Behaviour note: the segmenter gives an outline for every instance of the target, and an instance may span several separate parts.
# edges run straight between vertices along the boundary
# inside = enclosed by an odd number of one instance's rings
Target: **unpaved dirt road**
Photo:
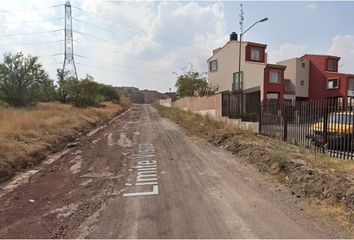
[[[150,105],[136,105],[132,109],[115,119],[107,126],[92,132],[78,141],[77,145],[48,160],[42,167],[25,175],[18,176],[18,185],[4,184],[0,193],[0,236],[8,238],[75,238],[79,237],[100,238],[334,238],[347,236],[337,226],[323,221],[309,213],[310,207],[266,175],[261,174],[253,166],[223,150],[210,145],[202,140],[188,137],[173,123],[163,118]]]

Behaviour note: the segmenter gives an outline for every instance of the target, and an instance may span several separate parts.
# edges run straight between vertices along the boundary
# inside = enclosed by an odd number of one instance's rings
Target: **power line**
[[[101,16],[100,15],[89,12],[78,7],[72,6],[72,8],[74,8],[82,12],[90,14],[96,17],[98,17],[106,20],[107,21],[113,22],[114,24],[119,25],[137,33],[140,33],[140,30],[139,30],[134,27],[126,25],[120,24],[122,23],[117,23],[117,20],[116,20]],[[199,51],[205,51],[205,49],[194,47],[187,44],[183,43],[173,40],[170,39],[159,35],[155,35],[155,37],[171,42],[172,42],[178,45],[191,47],[192,48],[199,49]]]
[[[55,18],[40,20],[25,21],[9,22],[0,22],[0,25],[4,25],[17,24],[23,24],[32,23],[45,22],[49,22],[53,21],[62,20],[65,18],[63,17],[57,17],[59,18]]]
[[[63,63],[61,62],[55,62],[51,63],[45,63],[45,65],[60,65]]]
[[[42,7],[30,8],[17,9],[9,10],[0,10],[0,13],[13,12],[28,11],[40,10],[44,9],[55,8],[61,6],[63,6],[63,4],[60,4],[56,5]]]
[[[77,57],[81,58],[95,61],[104,63],[109,64],[113,66],[116,66],[121,67],[127,69],[137,70],[141,72],[145,72],[147,73],[161,76],[166,77],[166,74],[165,74],[143,70],[141,69],[128,66],[117,64],[108,61],[98,60],[100,59],[91,58],[84,56],[76,54],[73,54]]]
[[[98,46],[94,43],[88,42],[87,41],[83,42],[75,40],[74,41],[75,43],[80,44],[87,44],[92,46],[96,48],[101,50],[106,51],[112,54],[112,53],[116,53],[127,56],[127,57],[134,58],[138,59],[142,61],[147,61],[148,59],[132,55],[129,55],[122,52],[110,49],[104,48]],[[83,45],[79,45],[80,47],[84,47]]]
[[[55,30],[45,31],[38,32],[22,33],[16,34],[12,34],[0,35],[0,37],[9,37],[22,36],[27,35],[40,34],[51,33],[56,32],[63,31],[63,29],[59,29]]]
[[[1,46],[12,46],[27,45],[35,45],[46,44],[50,44],[59,42],[63,42],[65,40],[59,40],[55,41],[51,41],[37,42],[28,43],[14,44],[10,44],[0,45]]]
[[[79,20],[80,19],[73,18],[73,20],[77,21],[77,22],[91,26],[104,31],[108,32],[112,34],[119,34],[119,33],[108,29],[97,26],[90,23]],[[160,45],[158,46],[166,49],[171,50],[171,47],[169,46]],[[187,55],[195,58],[200,58],[200,56],[190,55],[192,54],[187,53],[183,55]]]
[[[84,46],[79,44],[86,44],[93,46],[93,47],[107,52],[111,54],[118,54],[123,55],[129,58],[134,58],[144,62],[149,61],[149,59],[140,57],[139,56],[131,55],[118,51],[110,49],[104,48],[98,46],[94,43],[88,42],[87,41],[83,42],[75,40],[73,41],[78,44],[80,45],[77,46],[82,47],[86,47]],[[186,64],[185,62],[182,63]],[[181,59],[180,62],[182,62]]]
[[[117,45],[123,45],[117,42],[114,42],[101,38],[85,33],[84,33],[77,31],[72,31],[79,34],[80,34],[84,36],[87,36],[101,41]],[[143,50],[143,52],[157,57],[166,57],[166,55],[154,53],[154,52]],[[177,61],[185,64],[185,61],[178,59],[175,60]],[[128,47],[131,48],[133,47],[128,46],[124,46],[124,48]],[[125,53],[124,55],[126,55]],[[128,56],[130,56],[129,54]]]
[[[141,76],[133,74],[126,73],[113,70],[100,67],[93,65],[89,65],[78,62],[77,64],[83,66],[89,67],[91,68],[95,68],[105,71],[112,72],[118,74],[126,75],[131,77],[135,77],[141,79],[146,79],[150,80],[163,82],[166,83],[166,81],[159,79],[150,78],[146,78],[146,76]]]
[[[38,56],[35,57],[39,58],[52,57],[58,56],[62,56],[64,54],[62,53],[58,53],[56,54],[46,55]]]
[[[117,45],[122,45],[122,43],[116,42],[114,42],[101,38],[85,33],[84,33],[77,31],[73,31],[73,32],[86,36],[99,40],[105,42]],[[147,53],[153,55],[158,56],[160,57],[164,55],[153,53],[148,51],[144,51]]]

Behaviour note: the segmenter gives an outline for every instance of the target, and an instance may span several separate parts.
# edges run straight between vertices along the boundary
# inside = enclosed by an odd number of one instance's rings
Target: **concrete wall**
[[[227,117],[222,117],[222,93],[211,96],[199,97],[187,97],[171,102],[171,99],[159,100],[160,104],[167,107],[173,107],[178,108],[182,110],[189,111],[187,110],[204,115],[208,115],[226,123],[243,129],[258,133],[259,128],[259,123],[255,122],[244,122],[239,119],[230,119]]]
[[[221,117],[222,113],[222,98],[221,94],[222,93],[211,96],[197,97],[185,97],[180,99],[173,102],[172,103],[172,107],[175,107],[186,110],[189,110],[193,112],[197,112],[203,114],[208,114],[214,117]]]
[[[166,107],[172,107],[172,99],[170,98],[166,99],[161,99],[159,100],[159,104]]]
[[[217,61],[217,71],[210,71],[208,67],[208,81],[214,85],[219,86],[219,90],[220,92],[228,90],[232,90],[233,77],[233,73],[238,72],[238,65],[239,41],[229,41],[222,49],[217,51],[208,61],[208,65],[209,67],[209,62],[216,59]],[[247,89],[256,87],[260,87],[261,92],[261,96],[263,96],[264,69],[266,63],[262,63],[247,61],[245,61],[245,57],[246,47],[249,42],[242,42],[241,59],[241,70],[244,74],[243,89]]]

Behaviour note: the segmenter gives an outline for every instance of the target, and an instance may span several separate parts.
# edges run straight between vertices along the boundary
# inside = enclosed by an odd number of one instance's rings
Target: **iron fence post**
[[[327,143],[327,133],[328,117],[327,119],[328,113],[328,100],[324,102],[324,114],[323,119],[324,117],[323,124],[323,130],[322,128],[323,136],[323,152],[325,149],[325,147]]]
[[[287,119],[288,121],[287,116],[286,106],[283,102],[282,104],[283,105],[284,125],[284,130],[283,137],[283,141],[286,141],[287,139],[288,128]]]

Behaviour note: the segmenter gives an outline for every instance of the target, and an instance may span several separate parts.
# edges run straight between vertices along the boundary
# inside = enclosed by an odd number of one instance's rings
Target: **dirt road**
[[[150,105],[136,105],[132,109],[115,119],[107,126],[92,132],[78,141],[77,145],[54,156],[39,168],[17,178],[17,184],[12,183],[3,185],[0,194],[0,236],[8,238],[59,238],[87,237],[94,238],[334,238],[347,236],[334,225],[314,217],[309,213],[311,208],[269,177],[260,173],[252,166],[221,149],[212,146],[202,140],[188,137],[173,123],[163,118]]]

